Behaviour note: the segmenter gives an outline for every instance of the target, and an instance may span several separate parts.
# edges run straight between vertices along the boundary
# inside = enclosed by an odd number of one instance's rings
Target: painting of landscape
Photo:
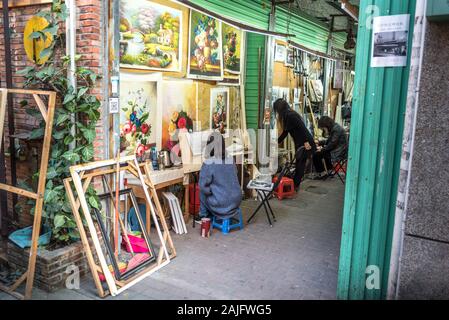
[[[139,1],[133,0],[121,0],[120,7],[120,61],[121,67],[126,68],[177,72],[181,71],[182,61],[182,21],[183,15],[182,11],[168,6],[160,4],[155,1],[143,0]]]

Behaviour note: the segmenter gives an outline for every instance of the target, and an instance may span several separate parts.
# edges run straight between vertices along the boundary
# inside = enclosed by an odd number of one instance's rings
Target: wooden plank
[[[25,281],[27,277],[27,273],[26,272],[10,287],[10,291],[14,291]]]
[[[82,211],[84,215],[91,237],[92,241],[98,257],[102,271],[103,275],[105,276],[106,282],[112,295],[115,296],[117,293],[118,288],[117,287],[104,255],[101,246],[96,230],[93,220],[91,216],[89,208],[84,192],[81,180],[78,174],[75,170],[75,166],[72,166],[70,169],[74,185],[79,198],[80,203]]]
[[[105,294],[99,277],[98,272],[95,271],[97,268],[89,243],[79,211],[80,204],[78,198],[76,201],[74,196],[70,184],[71,180],[72,179],[68,178],[64,180],[64,184],[69,200],[75,220],[80,236],[89,266],[91,270],[93,279],[98,293],[100,297],[104,297]],[[88,185],[90,184],[91,178],[89,178],[85,181],[83,189],[86,190]]]
[[[21,294],[17,292],[13,291],[10,290],[10,288],[1,284],[0,285],[0,291],[2,291],[20,300],[23,300],[24,298],[25,297]]]
[[[4,128],[5,119],[7,104],[7,90],[5,89],[0,89],[0,148],[1,150],[3,140]]]
[[[49,110],[43,113],[43,116],[47,118],[42,152],[40,166],[40,175],[38,183],[38,191],[35,193],[12,186],[4,184],[0,184],[0,189],[36,200],[34,220],[33,221],[33,227],[30,253],[27,270],[11,288],[7,288],[4,286],[0,286],[0,289],[20,299],[30,299],[33,285],[36,261],[37,256],[38,240],[40,233],[43,206],[47,172],[50,147],[51,147],[52,130],[56,99],[56,93],[49,91],[30,90],[22,89],[0,89],[1,93],[0,108],[0,140],[2,140],[3,135],[6,105],[5,100],[8,93],[28,95],[46,95],[49,97],[48,108],[44,107],[42,100],[36,100],[39,105],[39,110]],[[25,279],[27,280],[24,296],[15,291]]]
[[[12,8],[16,7],[20,7],[36,5],[48,4],[52,3],[52,0],[9,0],[8,3],[8,7]],[[0,1],[0,9],[4,8],[3,7],[3,5]]]
[[[33,96],[38,107],[41,113],[43,118],[46,122],[48,121],[48,117],[46,107],[44,103],[41,98],[37,94],[33,94]]]
[[[37,254],[38,244],[38,239],[40,235],[42,212],[44,200],[45,185],[46,185],[49,154],[51,146],[54,112],[56,101],[56,93],[52,92],[49,96],[48,119],[46,123],[43,147],[41,159],[40,172],[37,191],[38,197],[36,201],[35,213],[34,217],[32,239],[32,244],[31,246],[27,280],[25,292],[25,299],[30,299],[32,292]]]
[[[35,193],[22,189],[8,185],[1,183],[0,184],[0,189],[3,190],[23,196],[25,196],[29,198],[37,200],[38,196],[37,193]]]

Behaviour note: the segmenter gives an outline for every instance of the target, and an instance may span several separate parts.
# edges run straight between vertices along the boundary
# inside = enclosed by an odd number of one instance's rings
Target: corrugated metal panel
[[[389,0],[362,0],[356,62],[356,73],[348,169],[343,224],[338,286],[338,298],[343,299],[385,299],[387,291],[392,238],[401,153],[401,148],[409,73],[409,67],[399,68],[370,68],[372,32],[366,25],[369,20],[365,8],[370,5],[378,6],[381,15],[410,14],[410,42],[413,35],[413,23],[416,0],[393,1]],[[366,271],[368,266],[378,266],[380,273],[380,289],[370,290],[366,288]]]
[[[248,128],[258,129],[259,107],[259,48],[262,56],[262,82],[261,91],[263,96],[264,79],[265,69],[264,71],[265,61],[265,41],[266,37],[262,35],[247,33],[247,56],[246,71],[245,88],[246,110],[246,120]]]
[[[190,0],[194,3],[202,6],[213,12],[248,25],[266,30],[268,30],[269,20],[269,16],[271,8],[271,1],[255,0]],[[259,48],[261,48],[263,62],[265,54],[265,36],[249,33],[247,33],[247,51],[245,89],[246,115],[247,127],[257,129],[258,125],[259,112],[258,107],[259,107],[258,68],[258,56]],[[262,69],[262,78],[266,70]],[[263,85],[264,81],[262,79],[262,96],[263,94]],[[264,61],[261,65],[265,66]]]
[[[293,34],[296,36],[290,39],[311,49],[325,53],[327,53],[327,49],[329,34],[328,26],[316,20],[312,17],[308,17],[297,12],[291,12],[287,9],[283,7],[278,7],[276,11],[276,26],[275,31],[280,32]]]
[[[191,2],[202,6],[210,11],[214,12],[231,19],[255,27],[267,30],[269,22],[269,15],[271,8],[271,1],[255,0],[225,0],[227,1],[219,0],[190,0]]]
[[[332,47],[337,48],[335,49],[345,50],[344,45],[347,39],[347,34],[343,32],[339,32],[337,33],[333,33],[332,36]]]

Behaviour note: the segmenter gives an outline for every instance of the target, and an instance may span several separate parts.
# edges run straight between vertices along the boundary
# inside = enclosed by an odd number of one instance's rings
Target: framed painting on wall
[[[294,61],[295,57],[294,56],[295,50],[292,48],[288,48],[286,49],[285,66],[288,67],[294,67]]]
[[[195,11],[191,9],[190,14],[190,30],[189,34],[190,38],[189,42],[188,59],[188,77],[193,79],[216,80],[223,80],[223,74],[222,42],[221,29],[221,23],[216,19]]]
[[[227,134],[229,127],[229,88],[212,88],[210,96],[210,129],[218,131],[223,134]]]
[[[275,62],[280,62],[285,63],[286,57],[286,46],[278,43],[276,43],[275,48],[275,58],[274,56]]]
[[[244,41],[243,34],[242,30],[226,24],[222,22],[222,24],[223,55],[224,71],[231,74],[240,74],[241,70],[241,62],[243,42]]]
[[[159,3],[161,1],[140,0],[142,1],[128,0],[120,0],[120,64],[121,68],[148,70],[154,70],[172,72],[179,72],[182,70],[183,26],[183,10],[177,9],[165,4]]]
[[[171,151],[175,154],[179,154],[180,150],[179,143],[179,134],[181,131],[194,132],[194,124],[197,120],[197,83],[191,80],[162,80],[162,115],[161,119],[162,129],[162,148]]]
[[[122,73],[120,83],[120,139],[121,151],[126,153],[126,155],[131,155],[136,154],[140,156],[152,146],[161,147],[161,130],[160,126],[161,120],[161,91],[160,82],[162,78],[160,73],[149,75],[131,75]]]

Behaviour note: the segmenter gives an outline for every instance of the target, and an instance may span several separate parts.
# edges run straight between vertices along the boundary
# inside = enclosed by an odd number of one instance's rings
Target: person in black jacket
[[[322,116],[318,123],[318,127],[323,130],[328,137],[324,143],[319,143],[319,145],[313,159],[315,168],[322,178],[324,170],[323,158],[328,171],[331,171],[333,164],[341,160],[346,159],[348,150],[348,145],[347,136],[345,130],[331,118],[327,116]]]
[[[305,125],[303,120],[299,114],[290,108],[289,104],[283,99],[277,99],[274,104],[274,111],[278,118],[283,130],[283,132],[278,139],[278,144],[282,143],[289,134],[293,138],[295,146],[295,150],[297,150],[304,145],[306,151],[301,159],[296,159],[295,173],[294,177],[295,189],[298,189],[303,178],[307,159],[311,156],[316,149],[316,146],[313,137]]]

